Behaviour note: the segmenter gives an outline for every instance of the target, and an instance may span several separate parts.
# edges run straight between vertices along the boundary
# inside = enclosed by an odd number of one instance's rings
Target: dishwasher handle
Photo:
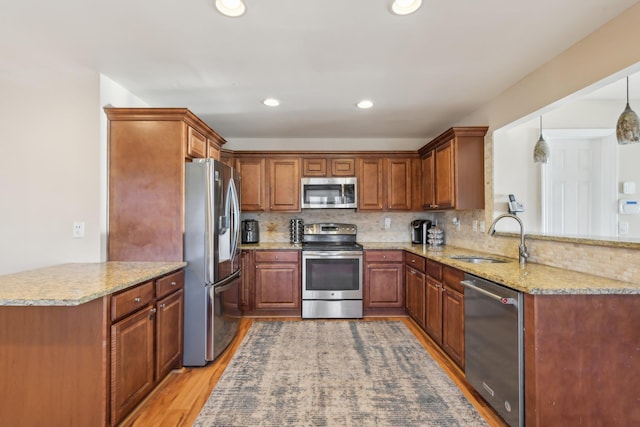
[[[518,306],[518,301],[513,298],[503,297],[481,288],[469,281],[464,280],[460,282],[463,286],[479,292],[505,305],[511,305]]]

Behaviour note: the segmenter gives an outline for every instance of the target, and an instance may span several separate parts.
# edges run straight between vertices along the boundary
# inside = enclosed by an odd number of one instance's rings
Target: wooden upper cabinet
[[[484,209],[484,137],[488,127],[456,127],[448,130],[427,144],[419,150],[422,161],[422,201],[424,209],[432,210],[453,209]]]
[[[419,175],[419,165],[417,157],[392,157],[386,158],[377,156],[372,158],[364,157],[358,159],[358,188],[359,210],[400,210],[404,211],[411,210],[414,205],[413,199],[419,199],[419,190],[413,186],[413,177]],[[415,203],[416,207],[420,207],[420,203]]]
[[[427,152],[422,159],[422,172],[423,180],[422,193],[423,209],[430,209],[436,206],[435,197],[435,154],[433,149],[432,151]]]
[[[266,189],[267,185],[266,180],[266,161],[264,157],[260,158],[236,158],[236,168],[240,175],[241,179],[241,190],[240,199],[241,211],[245,212],[252,211],[256,212],[266,211]]]
[[[218,160],[220,160],[220,146],[214,140],[208,139],[207,142],[207,158],[212,158]]]
[[[187,144],[187,148],[186,152],[188,157],[195,158],[207,158],[208,145],[207,138],[195,129],[189,126],[188,131]]]
[[[383,170],[384,164],[384,159],[380,158],[360,158],[358,161],[358,209],[362,211],[365,210],[383,210],[385,206],[384,201],[384,189],[383,185],[384,181],[384,174]]]
[[[356,176],[355,158],[321,158],[316,157],[312,158],[303,158],[302,177],[347,177]]]
[[[437,166],[435,170],[435,204],[439,209],[454,208],[455,194],[455,190],[454,175],[455,171],[454,158],[454,141],[450,140],[435,149],[435,163]]]
[[[331,171],[331,175],[335,177],[351,177],[356,176],[355,158],[331,158],[330,161]]]
[[[327,158],[303,158],[303,169],[302,176],[307,177],[327,177]]]
[[[269,159],[269,167],[270,185],[269,189],[270,197],[270,211],[276,211],[295,212],[300,211],[300,158],[273,158]]]
[[[412,160],[409,158],[402,158],[398,159],[392,158],[386,160],[387,172],[387,209],[392,210],[411,210],[412,206]]]
[[[210,141],[219,146],[225,143],[224,139],[186,108],[119,108],[108,107],[103,108],[108,118],[108,192],[109,196],[108,229],[108,261],[174,261],[183,259],[184,204],[184,184],[185,158],[206,157]]]

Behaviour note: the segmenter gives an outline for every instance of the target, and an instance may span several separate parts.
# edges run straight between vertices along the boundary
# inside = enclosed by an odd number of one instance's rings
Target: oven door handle
[[[469,281],[464,280],[459,283],[468,288],[472,289],[485,295],[501,303],[506,305],[508,304],[513,305],[517,307],[518,304],[516,299],[512,298],[504,297],[495,294],[487,290],[481,288]]]

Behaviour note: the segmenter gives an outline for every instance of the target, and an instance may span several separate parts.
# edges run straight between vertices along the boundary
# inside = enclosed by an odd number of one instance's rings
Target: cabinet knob
[[[278,260],[280,258],[277,256],[275,256],[275,260]]]
[[[160,308],[164,309],[166,306],[165,302],[164,304],[163,302],[160,306]]]
[[[383,259],[386,259],[386,255],[383,255]]]
[[[141,298],[139,297],[135,297],[134,300],[135,303],[139,303],[141,302]]]
[[[171,286],[176,286],[177,283],[174,281],[172,281],[171,284]]]
[[[415,263],[415,259],[412,259],[411,262],[414,263]]]

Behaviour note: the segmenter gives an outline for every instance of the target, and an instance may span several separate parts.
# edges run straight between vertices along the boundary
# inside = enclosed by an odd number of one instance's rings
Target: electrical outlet
[[[625,221],[621,221],[620,223],[619,221],[619,234],[622,235],[627,235],[629,232],[629,223]]]
[[[485,221],[479,221],[479,231],[482,233],[486,232],[485,231]]]
[[[391,218],[387,217],[385,217],[384,220],[384,229],[390,229],[391,225]]]
[[[473,220],[472,223],[472,230],[473,232],[477,232],[478,230],[478,222],[477,220]]]
[[[75,221],[73,224],[73,238],[83,238],[85,233],[85,223],[81,221]]]

